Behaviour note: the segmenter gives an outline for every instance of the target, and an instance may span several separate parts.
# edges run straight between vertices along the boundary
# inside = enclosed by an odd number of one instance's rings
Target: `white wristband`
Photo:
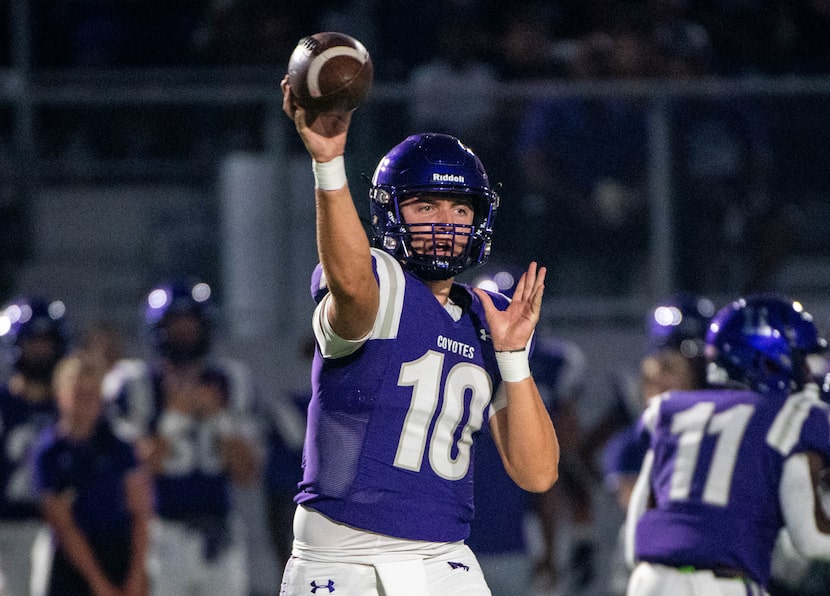
[[[315,181],[315,187],[319,189],[328,191],[341,189],[346,185],[347,181],[344,158],[342,155],[336,157],[329,161],[325,162],[318,162],[312,159],[312,165]]]
[[[503,382],[519,382],[531,376],[527,350],[521,350],[519,351],[496,351],[495,356]]]

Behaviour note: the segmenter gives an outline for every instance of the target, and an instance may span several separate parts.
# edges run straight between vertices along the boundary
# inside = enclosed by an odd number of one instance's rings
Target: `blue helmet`
[[[69,335],[65,318],[65,304],[60,300],[50,301],[41,297],[21,297],[7,304],[0,313],[0,337],[10,353],[10,359],[15,369],[31,377],[48,382],[55,364],[66,353],[69,342]],[[35,360],[27,357],[20,348],[22,342],[33,337],[46,337],[52,341],[54,346],[53,353],[48,357]]]
[[[761,294],[738,299],[717,312],[710,325],[706,341],[706,355],[709,362],[709,383],[716,384],[738,383],[763,394],[775,391],[798,391],[812,378],[807,363],[807,355],[824,351],[827,343],[819,334],[810,314],[805,311],[800,303],[775,295]]]
[[[410,136],[392,149],[381,159],[373,175],[370,196],[371,224],[375,245],[403,262],[408,269],[420,277],[430,280],[448,279],[467,269],[484,263],[490,255],[494,218],[499,202],[498,194],[492,189],[482,163],[473,151],[453,136],[436,133],[424,133]],[[455,195],[470,198],[474,211],[473,226],[440,223],[420,226],[415,231],[404,221],[399,206],[404,199],[426,193]],[[441,236],[452,236],[452,243],[464,241],[466,246],[459,256],[417,253],[413,250],[411,241],[414,233],[436,235],[439,228]]]
[[[211,296],[212,292],[211,287],[205,282],[176,279],[160,285],[151,290],[147,297],[145,313],[145,320],[151,332],[155,349],[160,355],[179,361],[201,357],[208,353],[211,341],[211,333],[215,315],[215,307]],[[202,333],[196,341],[181,344],[171,337],[167,327],[171,318],[178,315],[187,315],[195,317],[202,323]]]
[[[703,356],[705,340],[710,321],[716,310],[712,301],[705,297],[687,293],[680,293],[657,305],[650,311],[647,322],[648,346],[651,352],[667,349],[677,350],[687,358]]]

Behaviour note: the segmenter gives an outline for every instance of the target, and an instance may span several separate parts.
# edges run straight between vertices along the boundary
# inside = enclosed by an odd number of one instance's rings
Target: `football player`
[[[374,249],[363,229],[346,180],[344,154],[351,114],[318,114],[312,119],[296,104],[286,77],[282,83],[284,111],[292,120],[311,157],[315,181],[318,253],[321,261],[312,286],[319,301],[312,320],[317,343],[312,369],[313,395],[309,406],[304,458],[304,475],[296,501],[294,552],[284,571],[282,595],[291,596],[316,592],[370,595],[421,594],[490,594],[475,556],[465,543],[473,513],[474,439],[487,425],[511,478],[526,491],[546,492],[558,478],[558,444],[554,428],[530,372],[527,350],[540,315],[546,269],[533,262],[519,281],[512,300],[455,282],[454,276],[488,259],[498,198],[479,159],[471,149],[450,135],[428,133],[410,136],[390,150],[375,168],[370,195]]]
[[[701,389],[706,386],[706,362],[704,354],[705,339],[711,317],[715,314],[715,306],[708,298],[691,294],[678,294],[662,302],[649,311],[647,323],[647,353],[641,362],[639,383],[640,413],[650,398],[667,391],[685,391]],[[634,421],[630,426],[611,437],[603,449],[603,473],[606,482],[615,494],[621,507],[625,510],[647,447],[639,436],[638,422]]]
[[[0,332],[6,352],[10,355],[13,368],[11,376],[0,388],[0,594],[30,594],[31,550],[38,532],[43,525],[36,494],[32,482],[31,451],[35,441],[42,431],[58,417],[51,386],[51,378],[56,363],[66,352],[69,340],[65,317],[65,305],[60,301],[49,301],[39,297],[23,297],[8,304],[0,313]]]
[[[715,305],[707,297],[681,292],[670,297],[649,310],[646,322],[647,353],[640,363],[638,390],[639,394],[639,416],[649,399],[666,391],[684,391],[700,389],[706,387],[706,362],[704,354],[705,339],[711,317],[715,314]],[[648,446],[639,432],[639,425],[636,419],[625,428],[612,435],[602,449],[602,468],[605,485],[615,497],[624,516]],[[621,527],[613,557],[610,583],[612,594],[625,594],[630,571],[624,560],[624,527]]]
[[[638,563],[629,581],[628,596],[715,594],[766,594],[774,545],[781,528],[786,527],[795,547],[808,557],[830,558],[830,525],[816,492],[819,470],[830,462],[830,422],[827,405],[820,400],[811,378],[806,356],[826,349],[811,318],[799,303],[774,295],[754,295],[734,301],[716,313],[707,332],[706,351],[710,389],[669,392],[651,399],[640,421],[650,444],[629,504],[626,539],[628,560]]]
[[[211,355],[215,308],[208,283],[177,279],[157,287],[148,294],[145,315],[157,357],[149,362],[130,360],[119,363],[105,381],[113,415],[139,433],[142,454],[154,475],[156,518],[151,528],[150,560],[152,593],[158,596],[185,594],[212,595],[245,594],[249,584],[248,551],[235,493],[258,481],[260,464],[258,435],[251,419],[255,397],[249,370],[240,362]]]

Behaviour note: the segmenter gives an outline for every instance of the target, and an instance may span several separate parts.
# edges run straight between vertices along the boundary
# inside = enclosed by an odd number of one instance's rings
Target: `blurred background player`
[[[17,596],[29,594],[32,546],[42,523],[37,497],[32,483],[31,450],[39,434],[57,419],[57,411],[53,397],[51,382],[54,367],[67,350],[69,339],[65,318],[65,305],[59,301],[48,301],[39,297],[23,297],[6,305],[0,314],[0,336],[12,367],[11,376],[0,386],[0,584],[5,583],[5,593],[0,586],[0,594]]]
[[[34,479],[44,517],[50,528],[38,542],[39,557],[35,557],[32,591],[33,596],[146,596],[148,588],[146,559],[149,537],[149,522],[153,512],[149,478],[138,462],[134,444],[116,435],[103,413],[102,381],[107,369],[96,355],[78,352],[61,360],[54,371],[54,389],[59,415],[57,423],[42,434],[34,454]]]
[[[596,575],[596,546],[594,499],[595,483],[581,458],[582,429],[579,414],[579,399],[585,394],[586,368],[585,356],[581,348],[572,342],[554,337],[548,332],[540,330],[537,334],[535,348],[530,360],[535,380],[551,418],[556,421],[561,446],[559,482],[550,490],[531,497],[540,535],[538,540],[540,548],[533,571],[535,586],[542,589],[553,589],[555,593],[577,595],[590,594]]]
[[[574,410],[575,400],[581,395],[584,378],[584,355],[579,347],[571,342],[544,335],[537,337],[530,363],[540,392],[553,420],[557,421],[560,428],[572,426],[558,433],[561,443],[560,480],[549,492],[534,494],[520,489],[505,473],[495,445],[489,435],[481,435],[476,448],[475,484],[475,514],[467,542],[477,555],[493,596],[510,596],[517,593],[586,594],[594,575],[592,497],[590,483],[584,471],[562,463],[567,450],[566,439],[579,432]],[[562,569],[557,550],[564,545],[569,554]],[[563,540],[561,522],[564,515],[566,528],[569,540]],[[575,455],[577,443],[572,443],[570,452]],[[568,485],[557,489],[562,482]]]
[[[715,305],[708,298],[694,294],[682,293],[673,296],[650,310],[646,321],[647,341],[647,353],[641,362],[639,387],[642,409],[649,399],[666,391],[685,391],[703,389],[706,385],[706,362],[704,354],[705,340],[711,318],[715,312]],[[634,421],[611,437],[602,449],[602,471],[606,486],[614,495],[623,515],[627,511],[629,500],[648,446],[638,432],[638,422]],[[611,594],[625,595],[630,570],[625,563],[623,553],[624,525],[620,531],[609,580]]]
[[[644,386],[663,376],[661,369],[665,368],[665,373],[674,370],[682,375],[691,363],[684,363],[676,349],[667,349],[675,339],[682,339],[685,335],[694,336],[694,329],[704,324],[706,320],[714,314],[715,307],[708,298],[685,292],[681,292],[667,299],[666,303],[658,306],[648,316],[646,353],[639,367],[633,369],[623,368],[612,371],[610,376],[611,394],[608,405],[597,417],[583,435],[581,450],[584,462],[597,476],[601,476],[601,462],[598,458],[607,442],[612,436],[636,423],[642,413],[644,394],[653,394],[655,390],[659,392],[659,386],[650,388]],[[702,361],[697,361],[695,375],[705,375]],[[686,350],[694,350],[694,342],[686,342]],[[649,358],[659,354],[659,359]]]
[[[825,350],[826,344],[800,303],[776,296],[756,295],[734,301],[714,315],[707,337],[708,382],[712,389],[663,393],[650,401],[642,417],[642,431],[649,439],[649,448],[629,504],[626,541],[628,560],[637,562],[627,589],[630,596],[713,594],[766,594],[774,545],[781,527],[786,527],[797,550],[810,557],[830,559],[830,521],[820,503],[819,476],[830,463],[830,419],[827,405],[820,401],[807,364],[807,355]]]
[[[530,358],[531,369],[542,399],[552,419],[556,422],[560,448],[559,480],[552,489],[540,494],[527,493],[516,487],[503,470],[493,442],[487,435],[481,437],[476,452],[475,513],[468,542],[478,555],[493,595],[506,595],[533,589],[540,593],[589,594],[595,575],[594,481],[582,463],[579,448],[581,437],[578,402],[585,392],[586,370],[585,353],[574,343],[554,336],[550,330],[537,328]],[[520,271],[514,267],[496,267],[474,279],[477,286],[512,296]]]
[[[211,354],[215,307],[208,283],[177,279],[155,288],[148,294],[145,319],[151,333],[156,357],[147,362],[129,361],[119,363],[106,380],[115,415],[127,423],[140,435],[143,455],[154,475],[156,520],[152,528],[150,557],[152,590],[155,596],[248,594],[249,584],[247,531],[265,530],[264,500],[260,477],[263,447],[253,420],[256,399],[250,371],[240,362]],[[255,492],[257,509],[252,511],[240,502]],[[262,517],[248,522],[248,515]],[[262,549],[268,548],[267,533]]]

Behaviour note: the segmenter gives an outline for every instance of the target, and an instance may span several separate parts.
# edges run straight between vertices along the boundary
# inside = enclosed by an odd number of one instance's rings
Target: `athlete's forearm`
[[[336,333],[345,339],[356,339],[365,335],[371,328],[377,311],[379,300],[378,288],[373,272],[369,242],[358,216],[348,186],[332,191],[316,189],[317,217],[317,239],[318,253],[333,301],[329,308],[329,322]]]
[[[504,383],[507,394],[507,406],[494,415],[494,435],[501,448],[506,470],[517,485],[531,492],[545,492],[558,480],[559,445],[554,425],[542,401],[532,377],[520,381]]]

